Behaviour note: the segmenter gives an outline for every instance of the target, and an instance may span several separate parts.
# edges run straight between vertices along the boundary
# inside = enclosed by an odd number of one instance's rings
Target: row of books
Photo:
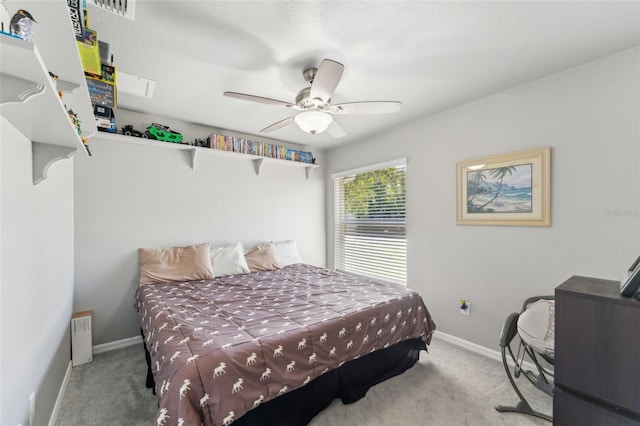
[[[209,136],[208,140],[209,146],[213,149],[254,155],[313,164],[313,156],[311,152],[291,149],[286,147],[265,142],[249,140],[247,139],[214,133]]]

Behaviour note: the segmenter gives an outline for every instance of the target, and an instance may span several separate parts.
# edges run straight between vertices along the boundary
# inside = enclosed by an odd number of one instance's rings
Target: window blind
[[[406,160],[401,159],[379,165],[333,175],[334,183],[335,265],[336,269],[382,279],[406,285],[406,192],[405,188]]]

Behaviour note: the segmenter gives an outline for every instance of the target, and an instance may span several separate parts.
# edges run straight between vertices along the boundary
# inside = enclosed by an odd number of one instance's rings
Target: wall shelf
[[[82,120],[83,136],[88,137],[97,132],[91,104],[72,29],[66,1],[50,2],[35,2],[29,5],[29,11],[39,22],[34,28],[34,41],[27,41],[6,35],[0,35],[0,72],[1,80],[0,113],[27,138],[32,141],[33,163],[33,183],[37,184],[46,178],[49,167],[58,160],[69,158],[78,153],[87,155],[83,142],[67,112],[69,106]],[[57,88],[49,75],[49,71],[59,76]],[[9,2],[4,3],[13,10],[19,8],[19,2]],[[38,47],[54,51],[42,55]],[[67,94],[61,100],[58,90]]]
[[[286,166],[304,168],[307,181],[311,174],[312,170],[319,167],[319,165],[300,162],[260,156],[249,154],[220,150],[209,148],[159,141],[136,137],[104,132],[100,132],[93,138],[109,141],[115,141],[159,148],[178,150],[185,152],[189,166],[194,170],[196,166],[196,159],[201,155],[212,155],[225,156],[248,160],[252,161],[256,175],[260,175],[262,167],[265,163],[281,164]]]

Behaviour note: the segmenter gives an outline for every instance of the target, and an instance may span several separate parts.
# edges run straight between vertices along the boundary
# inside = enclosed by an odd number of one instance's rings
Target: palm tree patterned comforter
[[[226,276],[209,280],[154,284],[138,287],[135,301],[151,362],[159,405],[155,425],[204,425],[227,426],[247,412],[261,404],[306,385],[315,378],[352,360],[407,339],[420,338],[429,345],[435,325],[419,294],[403,286],[342,272],[338,272],[305,264],[294,264],[278,270]]]

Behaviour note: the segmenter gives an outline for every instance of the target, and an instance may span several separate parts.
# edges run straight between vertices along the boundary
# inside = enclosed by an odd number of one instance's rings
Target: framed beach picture
[[[546,226],[550,226],[550,147],[541,148],[470,160],[457,163],[457,224],[466,225]]]

